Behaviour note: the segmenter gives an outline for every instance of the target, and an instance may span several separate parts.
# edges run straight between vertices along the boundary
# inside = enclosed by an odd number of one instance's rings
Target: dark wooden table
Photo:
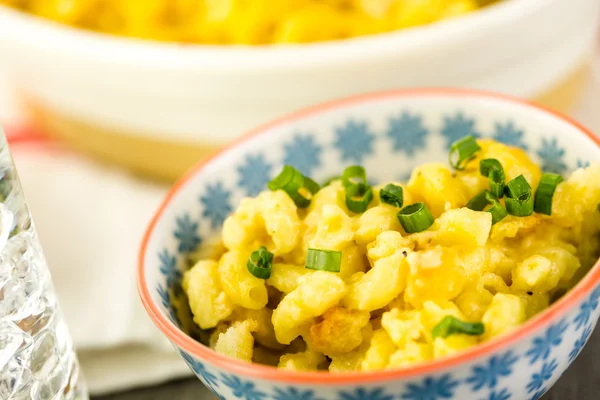
[[[583,352],[569,369],[560,379],[554,387],[544,396],[542,400],[595,400],[600,399],[600,328],[595,331]],[[208,392],[197,379],[187,379],[172,382],[158,386],[111,395],[93,397],[92,400],[160,400],[164,399],[183,400],[202,400],[211,398]]]

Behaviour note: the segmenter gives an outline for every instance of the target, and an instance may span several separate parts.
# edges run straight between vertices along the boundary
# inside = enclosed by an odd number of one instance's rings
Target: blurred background
[[[97,399],[210,398],[195,379],[169,382],[192,374],[147,318],[138,299],[135,283],[136,254],[145,228],[168,188],[189,166],[255,126],[300,108],[340,97],[381,90],[417,87],[450,87],[489,90],[524,98],[573,116],[596,132],[600,132],[600,56],[599,52],[600,0],[0,0],[0,124],[6,132],[91,394]],[[600,367],[589,363],[600,347],[598,338],[546,398],[585,398],[576,394],[586,385],[600,389]]]

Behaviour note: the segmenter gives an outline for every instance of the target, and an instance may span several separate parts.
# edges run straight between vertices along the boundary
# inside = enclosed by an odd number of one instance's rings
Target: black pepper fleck
[[[526,293],[530,296],[533,295],[533,292],[529,291]]]
[[[403,256],[405,256],[406,257],[408,253],[406,252],[408,251],[404,251],[402,252]]]

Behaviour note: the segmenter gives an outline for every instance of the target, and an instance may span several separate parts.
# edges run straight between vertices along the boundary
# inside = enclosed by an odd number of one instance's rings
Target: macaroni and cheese
[[[0,4],[4,3],[35,15],[73,26],[118,35],[165,41],[219,44],[261,44],[324,41],[385,32],[417,25],[422,25],[468,13],[490,2],[489,0],[269,0],[0,0]]]
[[[210,259],[200,260],[184,275],[183,284],[196,325],[210,333],[209,346],[217,351],[244,360],[269,364],[285,370],[365,371],[396,368],[446,357],[513,330],[564,294],[596,262],[599,253],[600,201],[600,163],[575,171],[566,181],[556,174],[544,173],[522,150],[487,140],[478,140],[468,137],[457,142],[450,155],[454,170],[439,162],[416,167],[409,181],[371,187],[360,165],[347,168],[341,178],[321,187],[288,165],[257,197],[244,199],[234,213],[226,219],[222,231],[223,250]]]

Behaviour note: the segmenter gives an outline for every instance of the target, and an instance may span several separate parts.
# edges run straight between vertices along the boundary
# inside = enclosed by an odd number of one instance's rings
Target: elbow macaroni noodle
[[[342,186],[338,180],[317,192],[308,208],[299,210],[284,191],[264,192],[255,198],[244,200],[236,212],[227,219],[221,234],[226,253],[199,262],[185,274],[183,284],[196,323],[203,329],[213,329],[208,344],[217,351],[248,361],[254,360],[288,370],[302,371],[327,369],[333,373],[397,368],[448,356],[515,329],[527,319],[546,308],[556,296],[568,289],[597,258],[600,245],[595,237],[600,225],[600,163],[578,170],[556,188],[551,216],[536,214],[526,217],[508,216],[492,226],[491,213],[466,209],[467,200],[488,185],[476,168],[479,159],[493,157],[505,163],[508,176],[526,175],[531,182],[539,182],[541,171],[522,151],[493,142],[480,140],[481,152],[466,170],[453,172],[440,164],[429,164],[416,169],[404,188],[405,198],[425,202],[436,218],[430,229],[407,235],[395,217],[396,209],[380,202],[378,186],[368,210],[361,214],[353,214],[345,207]],[[342,251],[342,260],[339,273],[306,269],[303,262],[307,247]],[[431,330],[448,315],[466,322],[482,322],[485,329],[483,335],[471,336],[463,333],[434,337]],[[274,253],[272,272],[269,279],[259,279],[250,274],[246,265],[249,255],[259,246],[265,246]]]

